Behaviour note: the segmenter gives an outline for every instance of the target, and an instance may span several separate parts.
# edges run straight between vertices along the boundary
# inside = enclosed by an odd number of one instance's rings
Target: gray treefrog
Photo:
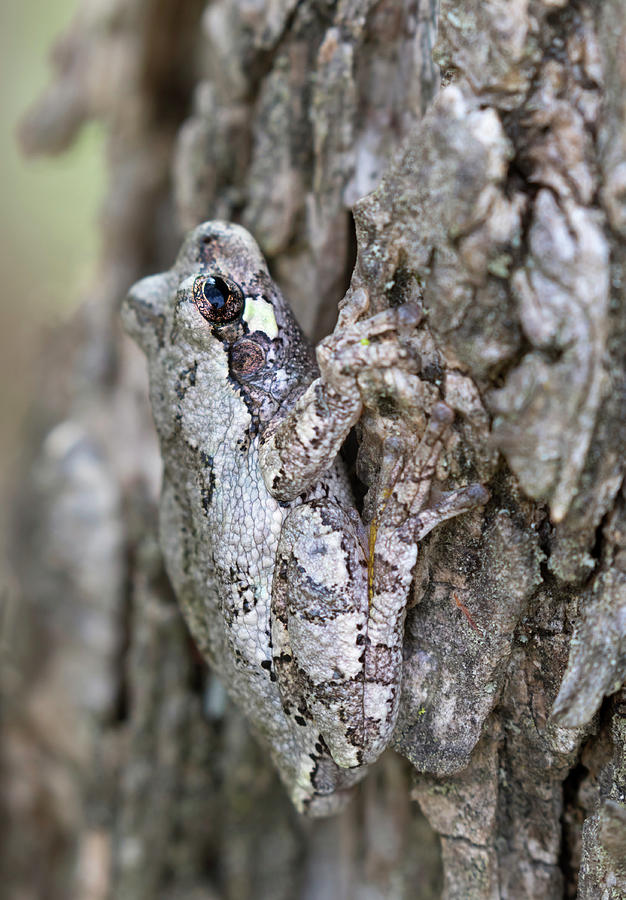
[[[161,444],[164,467],[159,529],[168,573],[197,645],[266,744],[298,810],[321,816],[337,811],[349,795],[349,789],[389,744],[399,709],[404,619],[418,541],[440,522],[486,502],[487,492],[479,484],[445,494],[432,506],[427,505],[436,462],[454,414],[444,403],[435,403],[421,440],[406,448],[392,435],[384,448],[376,502],[365,526],[357,513],[338,450],[365,408],[379,401],[382,389],[390,397],[406,395],[419,365],[403,338],[414,330],[421,314],[410,303],[363,319],[369,299],[363,289],[354,289],[342,309],[335,332],[313,351],[272,279],[256,242],[241,226],[210,221],[190,232],[172,269],[134,285],[122,309],[126,328],[148,355],[152,409]]]

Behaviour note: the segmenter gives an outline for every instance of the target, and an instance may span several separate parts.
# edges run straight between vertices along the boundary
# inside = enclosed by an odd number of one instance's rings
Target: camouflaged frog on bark
[[[479,484],[445,494],[432,506],[427,505],[437,459],[454,414],[443,402],[435,404],[420,442],[409,447],[391,436],[383,450],[376,505],[366,527],[357,511],[337,451],[365,408],[375,407],[384,391],[387,400],[410,395],[419,365],[405,340],[419,322],[420,310],[409,304],[362,319],[369,301],[363,289],[354,290],[343,307],[335,332],[312,351],[270,275],[257,245],[243,228],[220,221],[201,224],[187,237],[173,269],[135,284],[123,308],[125,327],[144,349],[149,363],[151,403],[165,463],[159,529],[168,572],[194,639],[268,748],[297,809],[321,816],[340,809],[352,786],[389,743],[398,713],[406,605],[419,540],[440,522],[485,502],[488,494]]]

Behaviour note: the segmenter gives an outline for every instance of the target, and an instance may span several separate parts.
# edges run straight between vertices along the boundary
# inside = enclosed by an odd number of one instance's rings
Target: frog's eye
[[[213,325],[227,325],[240,317],[245,306],[243,292],[234,281],[218,276],[200,276],[194,280],[193,289],[193,296],[196,307],[203,317]]]

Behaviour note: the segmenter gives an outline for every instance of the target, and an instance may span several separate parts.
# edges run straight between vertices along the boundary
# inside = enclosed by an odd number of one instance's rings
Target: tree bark
[[[110,187],[103,215],[100,272],[75,324],[49,353],[30,457],[16,498],[14,564],[19,584],[5,621],[3,654],[1,883],[10,897],[139,900],[151,898],[523,898],[626,897],[626,498],[623,487],[626,392],[626,7],[618,0],[463,0],[402,0],[272,0],[238,3],[233,0],[85,0],[56,50],[54,82],[21,127],[27,152],[61,152],[89,118],[107,125]],[[374,311],[409,300],[420,302],[426,314],[420,333],[424,412],[441,397],[458,413],[440,473],[442,484],[481,481],[492,491],[488,507],[437,529],[421,547],[406,628],[401,712],[392,748],[372,771],[343,815],[313,822],[297,818],[263,753],[190,642],[163,571],[156,532],[160,463],[147,403],[143,358],[121,333],[116,312],[134,279],[169,267],[185,230],[209,217],[239,221],[254,233],[305,329],[315,340],[329,332],[351,278],[368,287]],[[368,484],[381,461],[377,422],[362,422],[359,476]]]

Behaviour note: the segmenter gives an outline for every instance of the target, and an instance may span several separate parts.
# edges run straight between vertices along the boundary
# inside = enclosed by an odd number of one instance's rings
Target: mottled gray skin
[[[268,748],[297,808],[319,816],[339,810],[352,786],[389,743],[398,712],[405,610],[419,539],[441,521],[486,501],[486,491],[477,485],[445,495],[435,508],[426,505],[437,458],[453,413],[443,403],[435,405],[425,434],[410,450],[390,439],[381,471],[380,502],[367,530],[358,517],[337,452],[366,405],[375,406],[377,389],[401,402],[410,392],[417,364],[402,342],[420,319],[415,308],[406,306],[357,322],[367,305],[367,294],[356,290],[344,307],[334,334],[318,347],[317,360],[270,275],[256,243],[243,228],[209,221],[190,233],[172,270],[135,284],[122,310],[126,328],[144,349],[149,363],[151,403],[165,461],[159,530],[168,572],[194,639]],[[245,310],[227,326],[211,323],[202,315],[198,298],[207,275],[229,279]]]

